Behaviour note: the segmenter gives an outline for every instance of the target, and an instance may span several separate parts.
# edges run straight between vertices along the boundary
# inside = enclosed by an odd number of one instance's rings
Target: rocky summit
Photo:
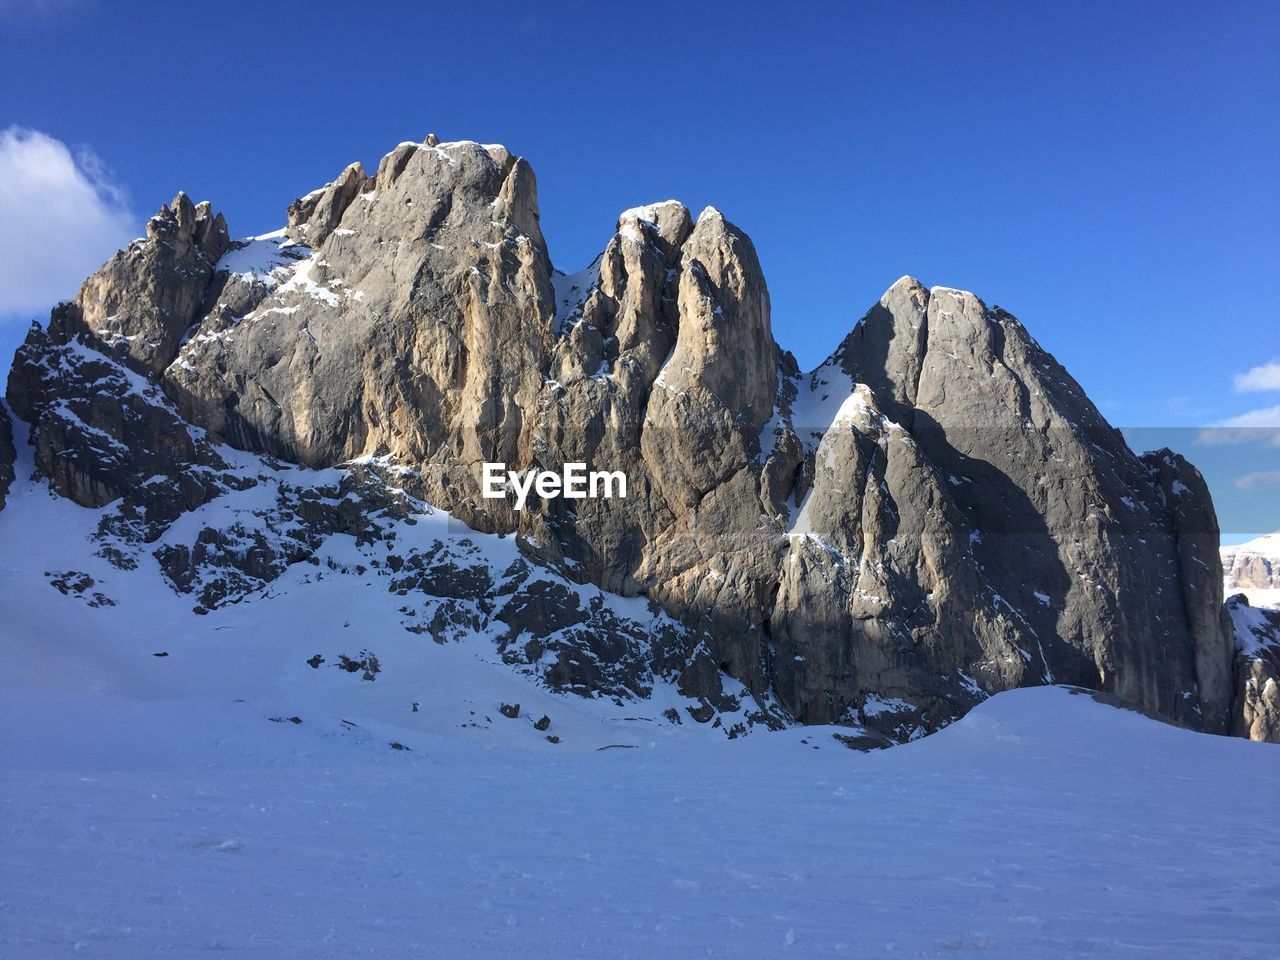
[[[1175,452],[1133,453],[1065,370],[1011,314],[963,291],[901,278],[866,312],[826,361],[807,373],[772,337],[768,286],[751,240],[720,212],[667,201],[623,211],[603,252],[583,271],[557,271],[541,230],[533,168],[502,146],[428,140],[396,146],[371,175],[358,164],[290,205],[280,232],[234,241],[216,207],[180,195],[27,338],[15,357],[6,398],[37,469],[56,493],[102,513],[92,544],[122,572],[155,566],[198,614],[261,597],[289,566],[313,561],[327,537],[351,536],[358,550],[334,575],[379,575],[402,604],[403,626],[429,644],[482,634],[509,667],[567,694],[643,701],[661,683],[678,691],[668,722],[713,725],[733,737],[757,725],[844,724],[855,747],[903,742],[951,722],[993,692],[1055,682],[1099,689],[1135,707],[1201,730],[1280,740],[1274,707],[1255,696],[1264,668],[1244,664],[1224,602],[1216,514],[1201,474]],[[493,499],[481,489],[484,463],[559,473],[567,462],[626,474],[627,497]],[[0,428],[0,492],[8,485],[14,457],[7,418]]]

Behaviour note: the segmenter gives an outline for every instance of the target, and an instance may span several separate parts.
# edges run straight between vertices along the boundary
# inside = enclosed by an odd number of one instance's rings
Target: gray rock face
[[[0,509],[4,508],[6,498],[10,485],[14,479],[15,451],[12,431],[12,427],[7,408],[0,406]]]
[[[775,637],[783,633],[804,659],[787,671],[810,678],[818,665],[823,701],[800,714],[828,720],[838,715],[853,676],[870,689],[936,714],[972,680],[973,696],[1025,683],[1057,681],[1112,691],[1130,703],[1212,729],[1224,729],[1230,696],[1230,632],[1220,617],[1221,595],[1197,577],[1202,553],[1212,577],[1217,525],[1203,483],[1185,461],[1169,459],[1167,483],[1199,493],[1173,503],[1150,464],[1134,456],[1075,384],[1012,316],[964,292],[923,286],[905,277],[867,314],[834,356],[799,385],[790,425],[807,450],[787,569],[802,571],[786,579],[772,621]],[[813,597],[813,584],[831,581],[842,586],[826,596]],[[832,664],[823,651],[849,651]]]
[[[8,387],[12,409],[31,425],[39,465],[59,491],[85,505],[153,498],[135,489],[138,476],[167,477],[144,535],[155,539],[165,518],[234,488],[217,442],[316,468],[372,459],[400,466],[395,487],[484,531],[516,534],[528,569],[556,572],[549,587],[531,573],[496,610],[501,578],[428,557],[405,558],[405,596],[432,596],[431,634],[509,623],[497,642],[510,663],[560,664],[543,679],[580,693],[644,696],[646,670],[673,677],[702,704],[694,721],[731,709],[721,682],[741,681],[764,715],[859,725],[876,742],[906,738],[948,722],[990,693],[1029,683],[1062,682],[1103,689],[1136,706],[1212,731],[1233,725],[1232,628],[1223,615],[1216,519],[1202,478],[1169,451],[1138,457],[1015,318],[963,291],[898,280],[821,366],[805,375],[772,338],[768,289],[750,239],[712,207],[695,218],[675,200],[626,211],[594,264],[571,277],[553,270],[539,226],[533,170],[501,147],[431,141],[398,145],[370,178],[358,165],[291,205],[281,234],[231,243],[220,220],[180,199],[148,237],[114,259],[23,348]],[[481,496],[481,463],[553,469],[568,461],[628,474],[626,499],[534,500],[525,511]],[[213,530],[200,544],[176,546],[163,559],[177,589],[198,593],[211,570],[256,557],[238,591],[267,580],[314,546],[234,549],[235,532]],[[565,593],[573,581],[649,602],[670,627],[651,635]],[[152,378],[95,398],[93,357],[110,352]],[[314,537],[332,527],[315,518]]]
[[[1232,731],[1236,735],[1259,741],[1280,743],[1280,610],[1251,607],[1244,593],[1230,597],[1225,606],[1233,622],[1235,633],[1235,696]]]
[[[1195,672],[1200,688],[1201,707],[1205,718],[1219,716],[1223,709],[1229,709],[1235,685],[1231,670],[1224,662],[1223,652],[1233,650],[1233,645],[1223,640],[1234,635],[1231,618],[1223,606],[1222,573],[1217,549],[1220,533],[1207,484],[1197,470],[1182,457],[1166,449],[1144,456],[1173,519],[1182,600],[1191,633]],[[1225,728],[1202,718],[1205,727],[1212,732],[1224,732]]]

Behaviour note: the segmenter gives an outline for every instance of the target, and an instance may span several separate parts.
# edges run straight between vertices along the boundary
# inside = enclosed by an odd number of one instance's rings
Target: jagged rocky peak
[[[922,360],[925,353],[929,291],[916,278],[905,276],[894,283],[860,321],[832,355],[832,359],[853,382],[867,384],[879,405],[891,419],[910,427],[910,413],[915,403]]]
[[[668,393],[696,383],[738,417],[743,417],[745,428],[756,432],[771,415],[779,350],[772,337],[769,294],[755,250],[749,238],[713,207],[706,207],[699,216],[683,248],[683,266],[679,296],[681,323],[669,376],[664,378]]]
[[[417,462],[448,454],[466,464],[487,460],[515,460],[529,445],[528,427],[519,410],[531,407],[540,385],[553,311],[548,260],[537,217],[536,190],[531,168],[503,148],[464,142],[433,145],[403,143],[383,159],[375,176],[367,179],[354,164],[332,184],[294,204],[281,252],[291,247],[302,255],[243,315],[198,325],[166,377],[171,395],[187,414],[240,447],[268,450],[308,464],[325,465],[367,453],[388,452]],[[445,484],[458,465],[441,463]]]
[[[1215,732],[1231,728],[1235,683],[1212,504],[1199,473],[1174,454],[1135,455],[1062,368],[1011,315],[974,295],[902,277],[865,315],[825,363],[805,374],[772,337],[769,293],[752,241],[713,207],[695,217],[674,200],[623,211],[601,255],[572,275],[555,271],[539,225],[534,172],[506,148],[434,139],[400,144],[369,175],[358,165],[290,205],[283,231],[231,243],[207,211],[177,203],[159,230],[109,262],[84,290],[110,287],[131,292],[130,310],[117,315],[115,330],[58,317],[19,351],[9,403],[29,425],[37,463],[58,491],[88,506],[120,500],[109,536],[149,543],[165,533],[176,514],[261,481],[233,469],[231,448],[350,473],[354,458],[407,495],[446,511],[479,531],[516,534],[528,568],[647,602],[673,625],[672,648],[636,646],[636,626],[602,629],[589,651],[583,634],[563,642],[564,662],[596,662],[616,648],[627,666],[609,668],[609,690],[645,688],[620,674],[650,668],[705,705],[708,720],[738,682],[764,715],[861,726],[868,736],[901,741],[954,719],[991,692],[1034,683],[1061,682],[1104,689],[1139,707]],[[626,473],[626,498],[538,499],[518,511],[512,502],[481,497],[483,461],[557,469],[568,461]],[[305,555],[335,521],[316,519],[302,546],[255,540],[250,564],[226,532],[204,533],[201,547],[166,542],[176,590],[190,581],[184,556],[238,571],[239,597]],[[538,671],[558,594],[539,586],[503,634],[503,657]],[[474,590],[485,615],[468,613],[455,623],[492,624],[500,571]],[[463,582],[425,573],[438,561],[410,558],[437,596]],[[314,503],[292,511],[282,527],[325,515]],[[149,334],[136,336],[118,317],[150,317]],[[578,692],[591,693],[591,675],[569,671]]]
[[[206,202],[195,204],[182,192],[147,222],[146,234],[118,253],[83,284],[75,300],[58,305],[52,316],[48,333],[58,343],[81,335],[146,374],[159,374],[172,360],[183,336],[197,318],[216,263],[230,245],[225,219]]]
[[[288,208],[286,234],[299,243],[321,244],[337,226],[346,209],[366,185],[373,187],[361,164],[357,162],[346,167],[338,179],[294,201]]]
[[[620,214],[616,226],[617,234],[637,244],[652,243],[664,252],[679,251],[694,228],[693,218],[687,207],[677,200],[671,199],[628,209]],[[666,256],[668,263],[679,257]]]
[[[1225,728],[1230,701],[1230,632],[1220,613],[1221,595],[1212,582],[1216,527],[1204,482],[1184,460],[1148,462],[1134,455],[1061,367],[1035,343],[1015,318],[968,293],[901,279],[868,313],[830,359],[796,383],[786,417],[775,420],[770,457],[783,456],[790,465],[797,442],[804,450],[792,523],[791,557],[771,620],[775,646],[781,632],[800,649],[792,683],[839,704],[836,694],[822,692],[842,670],[878,674],[877,686],[929,686],[926,677],[901,678],[889,650],[903,639],[952,636],[940,647],[959,653],[958,668],[984,689],[1051,679],[1116,690],[1132,701],[1218,731]],[[813,581],[841,578],[853,624],[809,595]],[[813,684],[814,648],[855,652]]]

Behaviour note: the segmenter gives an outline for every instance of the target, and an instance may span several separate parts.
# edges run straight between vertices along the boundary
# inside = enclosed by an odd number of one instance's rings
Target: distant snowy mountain
[[[1224,577],[1225,594],[1245,593],[1253,606],[1280,606],[1280,531],[1238,545],[1220,548]]]

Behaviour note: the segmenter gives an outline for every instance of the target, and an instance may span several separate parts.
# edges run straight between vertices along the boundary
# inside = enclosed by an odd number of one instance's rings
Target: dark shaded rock
[[[55,572],[45,571],[45,576],[49,578],[50,585],[66,596],[74,596],[85,600],[88,606],[96,608],[114,606],[116,602],[99,591],[91,591],[96,581],[87,574],[76,571]]]
[[[120,499],[119,524],[132,527],[140,539],[150,539],[177,516],[208,501],[234,481],[224,476],[227,465],[199,430],[182,421],[158,389],[118,363],[74,340],[60,345],[34,324],[15,356],[8,383],[8,399],[15,413],[29,423],[36,465],[59,493],[84,506],[99,507]]]
[[[1233,697],[1237,688],[1233,675],[1234,634],[1231,617],[1223,605],[1223,574],[1219,545],[1219,528],[1208,487],[1199,471],[1178,453],[1165,449],[1144,455],[1144,461],[1151,469],[1171,516],[1177,550],[1179,591],[1192,641],[1196,683],[1201,713],[1199,727],[1209,732],[1221,733],[1229,731]]]
[[[496,614],[496,619],[508,624],[514,636],[527,632],[537,637],[544,637],[580,623],[587,619],[588,613],[580,608],[577,594],[562,584],[544,580],[535,580],[524,587],[509,600]]]
[[[714,707],[705,701],[697,707],[686,707],[686,711],[688,712],[692,719],[701,724],[711,721],[715,714]]]
[[[358,658],[352,658],[344,654],[339,654],[339,661],[334,666],[349,673],[361,673],[361,679],[365,681],[374,681],[381,669],[380,664],[376,656],[368,650],[361,650]],[[318,667],[319,664],[312,664]]]
[[[849,748],[863,752],[886,748],[893,745],[895,741],[886,738],[868,734],[841,734],[837,733],[832,735],[834,739]]]
[[[12,427],[7,406],[0,404],[0,511],[4,508],[9,488],[15,478],[15,465],[16,453],[14,445]]]

